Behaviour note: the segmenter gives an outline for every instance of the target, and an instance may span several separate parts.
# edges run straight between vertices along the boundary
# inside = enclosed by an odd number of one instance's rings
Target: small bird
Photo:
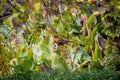
[[[68,43],[72,41],[70,41],[61,39],[60,37],[56,36],[54,36],[54,43],[57,43],[55,44],[59,45],[70,44]]]

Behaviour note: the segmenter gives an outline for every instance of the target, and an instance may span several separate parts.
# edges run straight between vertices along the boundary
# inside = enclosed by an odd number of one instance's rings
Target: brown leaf
[[[105,49],[106,40],[103,38],[101,37],[103,36],[98,36],[98,40],[99,46],[100,47],[103,52]]]

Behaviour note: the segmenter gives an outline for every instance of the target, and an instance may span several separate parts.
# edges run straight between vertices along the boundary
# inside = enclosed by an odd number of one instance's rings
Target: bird
[[[68,43],[72,41],[66,40],[65,40],[57,36],[54,36],[54,43],[57,43],[55,44],[59,45],[70,44]]]

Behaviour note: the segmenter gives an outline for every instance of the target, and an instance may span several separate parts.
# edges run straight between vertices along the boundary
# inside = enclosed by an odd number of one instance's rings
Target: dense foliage
[[[29,71],[50,72],[51,70],[64,71],[81,71],[95,69],[106,69],[116,71],[120,71],[120,0],[0,0],[0,77],[8,76],[17,73],[25,72]]]
[[[5,80],[9,80],[7,79],[12,80],[119,80],[120,76],[120,72],[111,71],[107,70],[94,70],[87,72],[85,71],[80,73],[78,72],[70,73],[72,72],[63,72],[65,73],[61,72],[61,73],[55,71],[48,73],[33,72],[19,73],[13,75],[9,77],[6,77]]]

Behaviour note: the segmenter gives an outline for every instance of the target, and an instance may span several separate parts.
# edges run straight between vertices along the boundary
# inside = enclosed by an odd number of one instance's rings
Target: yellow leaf
[[[38,12],[41,5],[41,4],[42,3],[38,2],[34,4],[34,11],[37,12]]]
[[[84,0],[75,0],[78,2],[84,2]]]

